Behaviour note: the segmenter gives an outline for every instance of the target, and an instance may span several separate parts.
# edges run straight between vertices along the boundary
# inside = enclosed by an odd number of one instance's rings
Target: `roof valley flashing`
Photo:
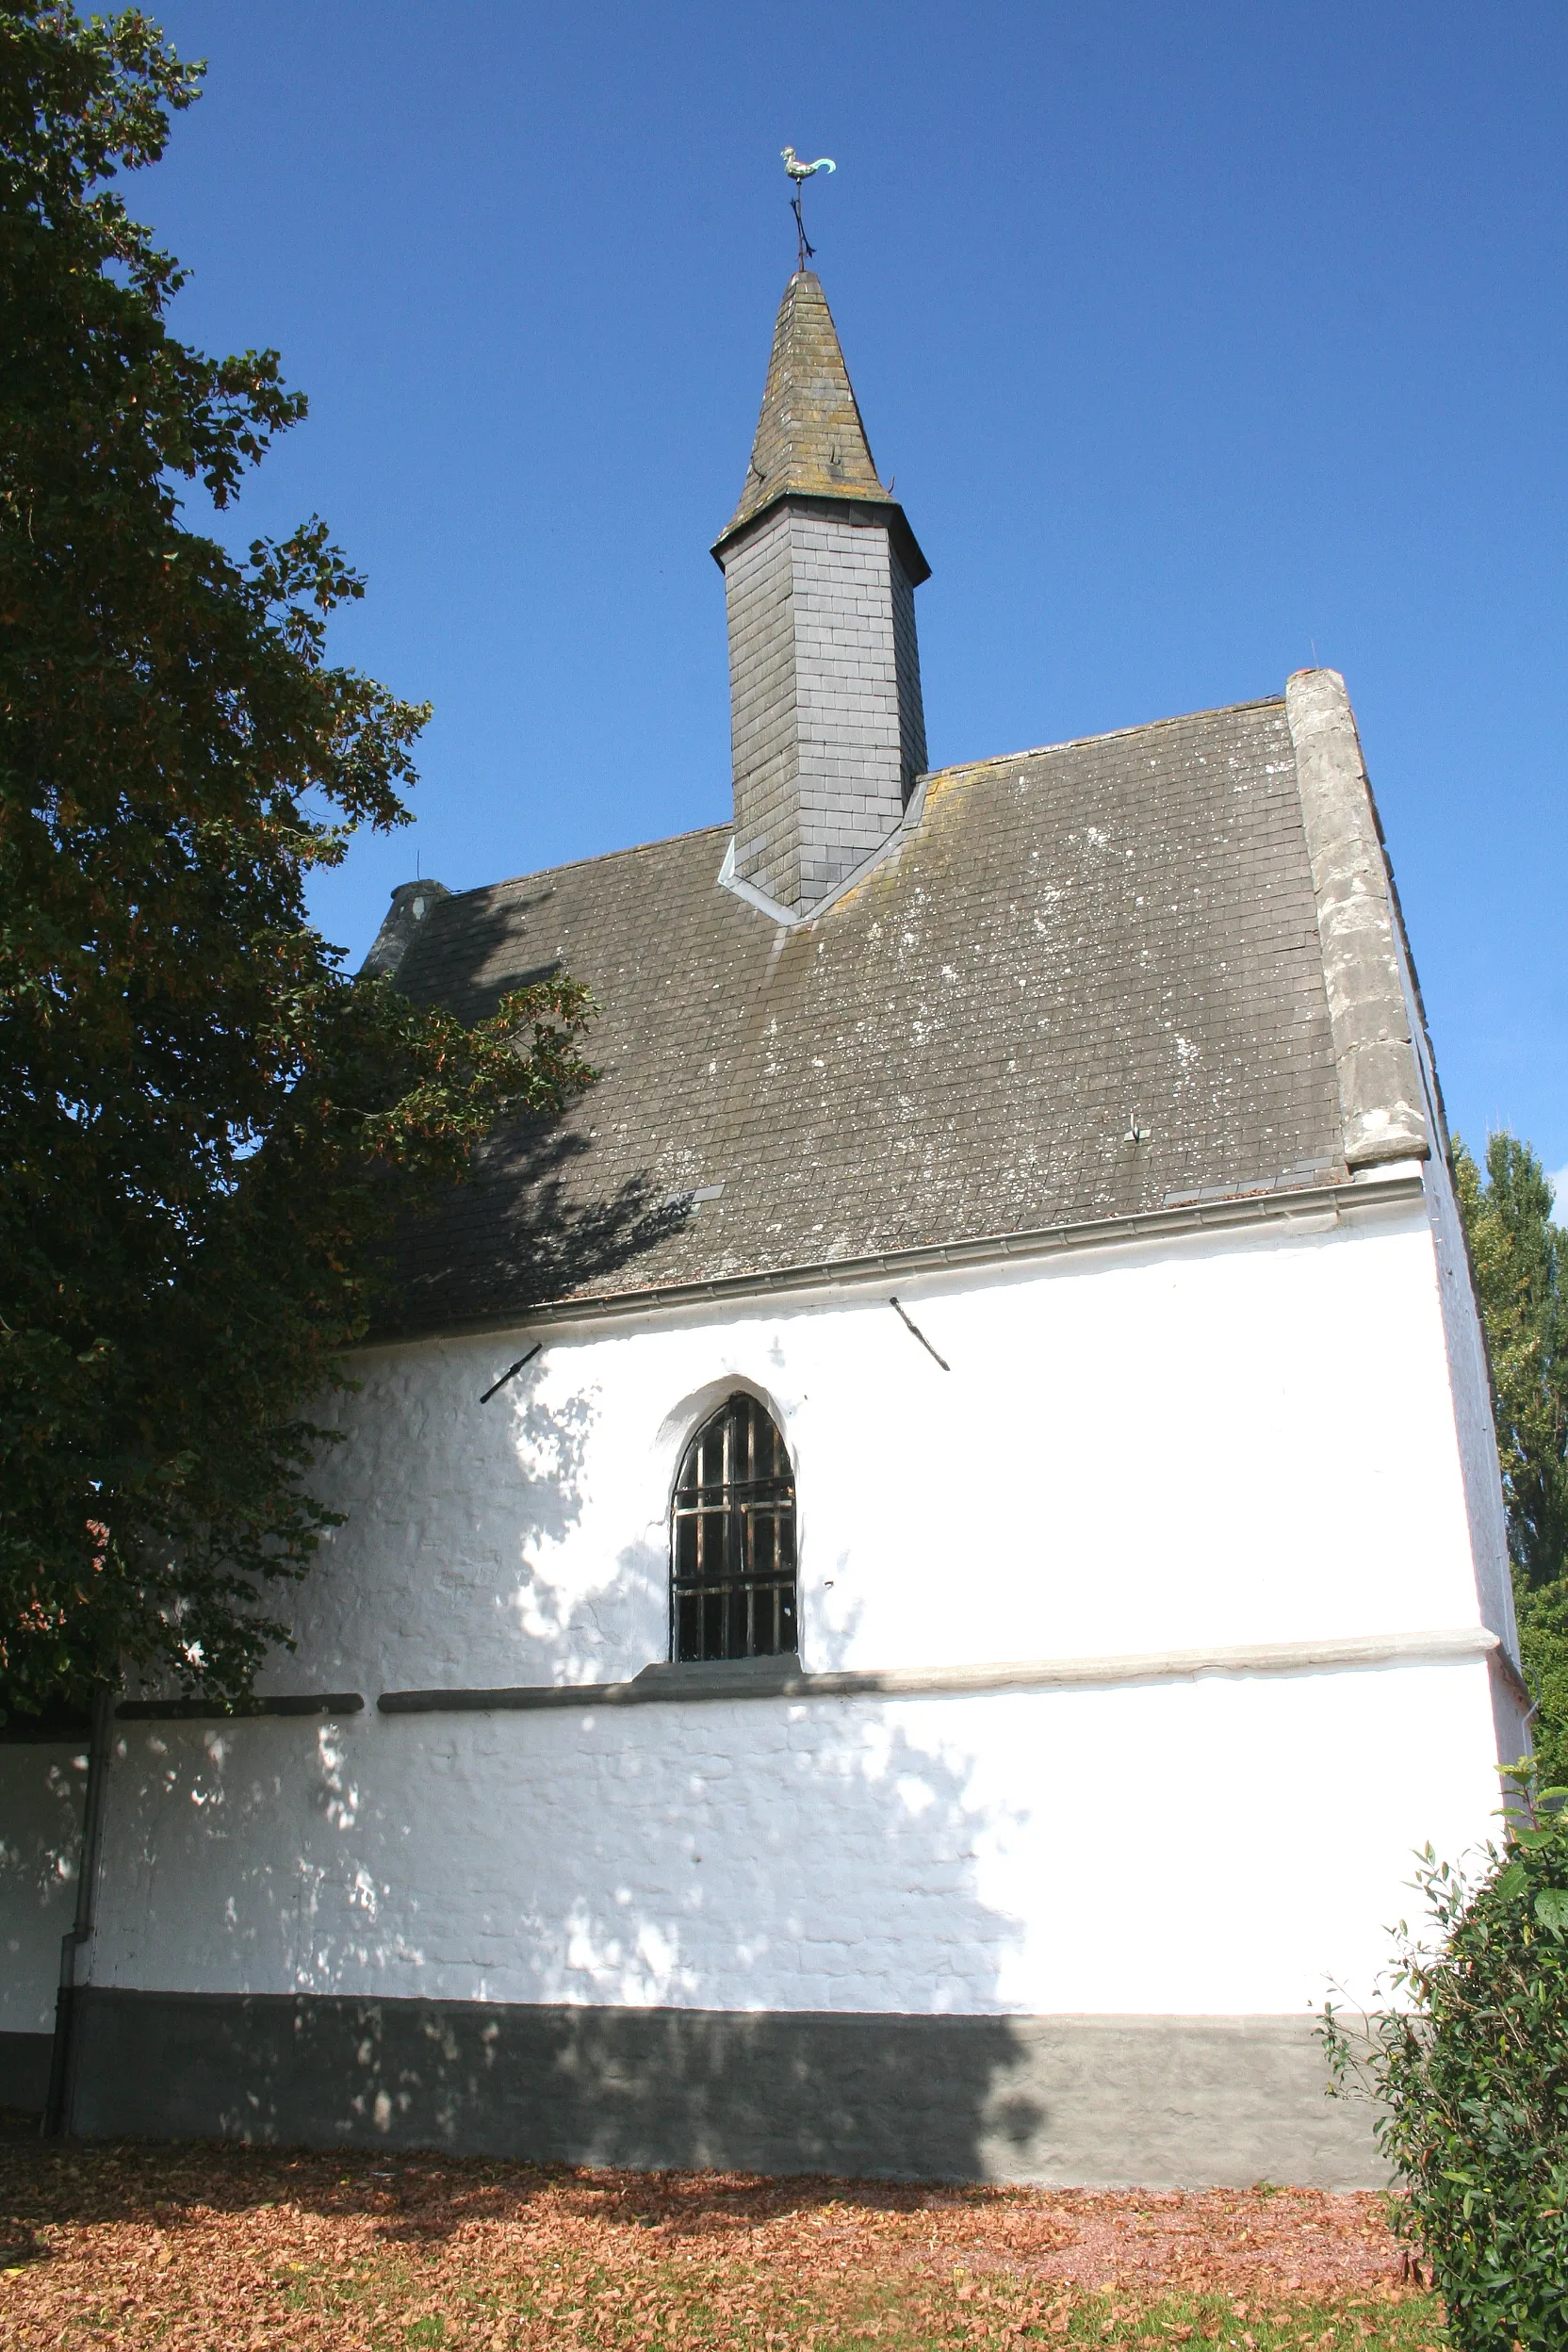
[[[1188,1208],[1329,1190],[1429,1156],[1434,1130],[1424,1102],[1387,861],[1344,679],[1315,668],[1265,699],[927,773],[913,598],[929,566],[874,462],[821,283],[800,270],[784,290],[745,487],[713,551],[725,576],[732,688],[735,822],[455,894],[428,879],[400,886],[365,968],[470,1021],[543,971],[571,971],[596,999],[596,1086],[557,1120],[503,1119],[479,1151],[467,1181],[400,1233],[388,1338],[795,1279],[803,1270],[999,1254],[1028,1235],[1134,1230]]]

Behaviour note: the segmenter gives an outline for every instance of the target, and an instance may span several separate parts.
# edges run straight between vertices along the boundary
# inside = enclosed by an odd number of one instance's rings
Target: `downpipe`
[[[88,1758],[88,1772],[76,1903],[73,1926],[62,1936],[49,2082],[41,2131],[43,2137],[54,2138],[68,2133],[74,2101],[78,1955],[92,1939],[101,1832],[108,1762],[112,1697],[106,1690],[94,1699]]]

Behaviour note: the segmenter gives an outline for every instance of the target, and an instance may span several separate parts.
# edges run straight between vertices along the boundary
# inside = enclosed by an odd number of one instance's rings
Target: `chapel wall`
[[[1450,1168],[1450,1146],[1432,1051],[1396,894],[1393,896],[1394,936],[1425,1109],[1435,1148],[1422,1168],[1437,1264],[1456,1427],[1482,1621],[1497,1633],[1510,1660],[1517,1666],[1519,1649],[1490,1371],[1462,1217]],[[1507,1761],[1514,1761],[1529,1748],[1526,1704],[1520,1691],[1498,1689],[1499,1736]]]
[[[1290,1675],[1220,1676],[1120,1688],[928,1698],[719,1702],[509,1714],[121,1726],[110,1787],[91,1984],[105,1989],[881,2016],[1303,2017],[1337,1984],[1352,2003],[1372,1999],[1421,1843],[1462,1854],[1485,1833],[1496,1796],[1486,1668],[1476,1660]]]
[[[338,1721],[118,1724],[92,1980],[103,1986],[801,2012],[1297,2016],[1332,1982],[1368,1996],[1419,1844],[1460,1855],[1490,1828],[1496,1756],[1483,1645],[1369,1665],[1132,1676],[1086,1689],[580,1707],[547,1712],[378,1716],[378,1690],[621,1680],[667,1654],[667,1497],[685,1437],[734,1384],[765,1397],[786,1434],[797,1474],[804,1665],[876,1670],[1460,1632],[1479,1623],[1431,1238],[1419,1202],[1303,1232],[1188,1238],[909,1282],[898,1296],[953,1369],[944,1373],[878,1294],[777,1300],[545,1333],[546,1352],[483,1407],[478,1399],[514,1347],[510,1334],[366,1352],[322,1491],[350,1515],[299,1596],[299,1652],[268,1670],[264,1689],[364,1690],[368,1711]]]
[[[62,1936],[74,1923],[85,1793],[87,1759],[85,1742],[77,1741],[0,1741],[0,2104],[27,2109],[41,2106],[47,2079],[49,2037],[53,2034]]]
[[[808,1669],[914,1667],[1370,1633],[1476,1622],[1478,1608],[1433,1246],[1417,1201],[1326,1230],[1200,1236],[899,1284],[898,1297],[953,1370],[942,1371],[888,1304],[886,1292],[738,1305],[541,1332],[545,1352],[483,1407],[478,1397],[515,1348],[509,1334],[367,1352],[355,1363],[362,1391],[338,1402],[347,1440],[323,1459],[318,1490],[350,1516],[296,1597],[302,1651],[287,1674],[315,1674],[325,1689],[615,1680],[667,1654],[667,1505],[680,1450],[698,1419],[738,1383],[767,1401],[790,1445],[798,1493],[802,1657]]]

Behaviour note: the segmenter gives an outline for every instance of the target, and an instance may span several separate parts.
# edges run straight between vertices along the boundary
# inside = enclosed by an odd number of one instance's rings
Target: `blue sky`
[[[723,819],[729,795],[723,584],[707,550],[738,495],[792,240],[779,146],[839,159],[808,192],[808,220],[873,444],[935,567],[918,603],[932,762],[942,765],[1275,692],[1315,655],[1347,674],[1388,832],[1454,1122],[1474,1143],[1503,1123],[1568,1164],[1568,858],[1563,645],[1568,608],[1567,11],[1553,5],[501,5],[499,0],[183,0],[155,10],[184,53],[211,59],[207,93],[132,198],[194,273],[178,325],[209,349],[275,344],[313,411],[257,477],[237,516],[243,537],[320,512],[371,580],[335,650],[434,709],[410,832],[360,841],[316,895],[322,926],[358,959],[395,884],[419,869],[456,889]]]

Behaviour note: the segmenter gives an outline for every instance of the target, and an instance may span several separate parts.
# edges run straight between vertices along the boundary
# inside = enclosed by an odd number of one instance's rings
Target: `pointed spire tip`
[[[826,299],[816,272],[803,267],[792,273],[780,303],[760,418],[744,489],[714,551],[765,509],[791,494],[893,504],[878,477]]]

